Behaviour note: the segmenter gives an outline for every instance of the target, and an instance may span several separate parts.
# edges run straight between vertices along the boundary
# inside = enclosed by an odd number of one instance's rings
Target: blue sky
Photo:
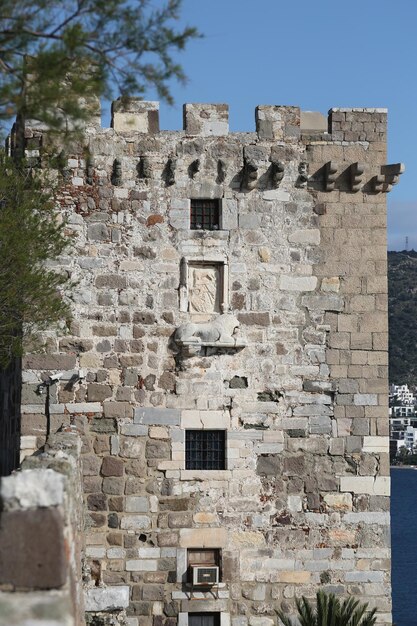
[[[189,80],[186,86],[171,84],[176,104],[172,107],[161,104],[161,129],[182,129],[182,104],[186,102],[224,102],[229,104],[231,131],[254,131],[254,108],[259,104],[297,105],[306,110],[316,110],[326,114],[331,107],[387,107],[389,111],[389,163],[404,161],[407,170],[399,183],[388,196],[388,249],[403,249],[408,235],[410,248],[417,248],[417,158],[415,154],[417,139],[417,0],[353,0],[345,1],[323,0],[290,2],[278,0],[183,0],[182,22],[197,26],[205,38],[193,41],[179,57]],[[157,99],[155,94],[149,93],[146,99]]]

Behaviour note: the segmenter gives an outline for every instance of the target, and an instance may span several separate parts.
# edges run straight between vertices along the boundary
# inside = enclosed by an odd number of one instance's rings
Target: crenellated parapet
[[[117,187],[126,175],[126,167],[123,160],[131,156],[133,146],[137,156],[136,173],[143,181],[150,180],[154,172],[160,175],[155,162],[161,159],[161,141],[166,140],[166,146],[177,140],[182,148],[173,146],[170,152],[165,152],[163,178],[166,186],[173,186],[182,169],[186,168],[188,178],[196,181],[207,173],[207,161],[204,157],[201,141],[208,140],[217,152],[217,159],[209,159],[213,184],[222,184],[228,176],[237,180],[242,191],[250,192],[257,188],[264,190],[278,188],[284,176],[291,176],[293,186],[329,192],[337,190],[352,193],[362,191],[373,194],[390,191],[404,170],[404,164],[385,164],[386,109],[331,109],[327,119],[319,113],[307,111],[303,112],[298,107],[263,105],[258,106],[255,111],[256,133],[229,133],[229,110],[227,104],[184,104],[183,131],[160,131],[158,102],[149,102],[134,98],[121,98],[113,102],[111,124],[114,135],[97,126],[97,114],[86,131],[88,155],[85,170],[85,184],[92,184],[94,167],[94,153],[111,139],[114,156],[111,167],[110,180]],[[41,156],[46,147],[44,143],[45,130],[35,126],[26,129],[25,152],[30,164],[35,166],[41,164]],[[225,139],[240,146],[242,160],[234,170],[228,160]],[[16,147],[15,131],[9,142],[11,152]],[[289,165],[297,158],[298,176]]]

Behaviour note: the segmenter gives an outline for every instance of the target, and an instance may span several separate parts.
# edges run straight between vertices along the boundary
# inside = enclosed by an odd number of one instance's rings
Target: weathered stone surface
[[[264,312],[250,313],[241,313],[237,316],[240,322],[245,325],[267,326],[270,324],[270,320],[269,313]]]
[[[168,442],[162,441],[148,441],[146,444],[146,449],[145,453],[147,459],[169,459],[171,454],[170,446]]]
[[[104,476],[123,476],[124,464],[122,460],[115,457],[108,456],[103,458],[101,469],[101,474]]]
[[[261,475],[272,476],[279,476],[282,470],[282,458],[277,455],[262,455],[258,457],[257,468],[257,473]]]
[[[88,401],[94,402],[98,401],[102,401],[112,396],[112,389],[110,385],[89,384],[87,388],[87,397]]]
[[[134,419],[135,423],[157,425],[179,425],[180,413],[178,409],[141,408],[135,409],[135,415]]]
[[[0,521],[0,584],[11,585],[18,588],[31,589],[56,589],[65,584],[67,576],[67,557],[65,547],[63,518],[60,510],[54,507],[39,509],[27,510],[3,511]],[[43,506],[49,507],[45,502]]]
[[[58,354],[47,354],[43,355],[28,355],[23,358],[23,366],[25,369],[42,370],[55,370],[62,371],[74,369],[76,364],[76,355]]]
[[[113,587],[110,586],[101,588],[95,587],[91,589],[87,589],[85,593],[85,608],[87,612],[113,611],[113,610],[126,608],[129,604],[129,586],[119,586]]]
[[[35,469],[31,470],[25,470],[2,479],[0,487],[3,509],[10,511],[19,508],[28,508],[57,506],[63,503],[64,496],[65,480],[64,476],[50,469]]]
[[[190,528],[192,525],[192,513],[179,512],[177,513],[170,513],[168,516],[168,524],[170,528]]]
[[[112,433],[116,432],[116,425],[114,420],[109,418],[94,418],[91,422],[90,428],[94,431],[100,433]]]

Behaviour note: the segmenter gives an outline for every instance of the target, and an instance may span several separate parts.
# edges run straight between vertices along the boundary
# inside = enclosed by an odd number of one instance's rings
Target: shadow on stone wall
[[[0,368],[0,476],[7,476],[19,466],[20,442],[20,429],[21,423],[20,414],[22,373],[21,363],[21,359],[16,359],[6,368]]]

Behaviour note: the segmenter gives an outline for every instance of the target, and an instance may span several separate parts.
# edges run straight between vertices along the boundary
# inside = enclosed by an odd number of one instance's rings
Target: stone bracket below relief
[[[246,347],[247,343],[242,339],[236,339],[233,343],[228,341],[207,342],[203,341],[199,342],[195,341],[191,341],[177,342],[178,347],[181,349],[181,353],[183,357],[203,356],[212,356],[221,352],[229,352],[241,350]]]
[[[232,341],[198,341],[188,340],[190,341],[176,342],[180,345],[186,347],[211,347],[225,349],[240,349],[246,347],[247,343],[242,339],[236,339]]]

